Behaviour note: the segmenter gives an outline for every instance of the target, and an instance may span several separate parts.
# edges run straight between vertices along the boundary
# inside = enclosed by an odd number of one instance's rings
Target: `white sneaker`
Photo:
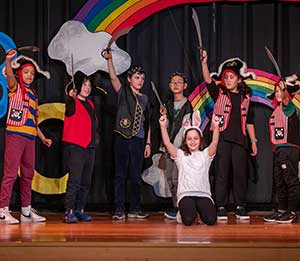
[[[18,220],[11,215],[8,207],[3,207],[5,208],[0,208],[0,224],[18,224],[19,222],[19,220]]]
[[[37,211],[35,209],[31,208],[28,216],[27,216],[22,213],[21,214],[20,218],[21,222],[42,222],[46,221],[46,218],[37,214]]]

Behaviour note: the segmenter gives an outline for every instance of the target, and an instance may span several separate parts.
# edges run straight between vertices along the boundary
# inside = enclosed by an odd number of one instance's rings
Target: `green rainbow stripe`
[[[103,22],[112,12],[128,1],[126,0],[113,0],[107,5],[97,13],[93,19],[86,25],[89,31],[95,31],[99,24]]]

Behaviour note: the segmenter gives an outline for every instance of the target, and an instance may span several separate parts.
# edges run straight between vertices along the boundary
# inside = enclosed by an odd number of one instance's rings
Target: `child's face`
[[[79,94],[81,96],[85,98],[86,98],[90,95],[91,91],[91,82],[89,80],[85,80],[82,84],[81,90]]]
[[[201,139],[200,141],[200,136],[198,131],[193,129],[190,129],[186,134],[186,143],[188,148],[190,152],[194,152],[199,150]]]
[[[140,73],[134,73],[132,76],[127,78],[128,81],[131,87],[137,91],[140,91],[144,84],[145,79],[145,75]]]
[[[173,94],[182,94],[187,87],[187,85],[184,81],[184,79],[180,76],[175,76],[173,77],[172,77],[169,83],[169,87]]]
[[[30,85],[33,82],[35,74],[35,70],[34,67],[30,66],[27,66],[23,68],[21,72],[23,80],[23,81],[26,85]]]
[[[236,92],[238,87],[238,83],[240,82],[240,78],[235,74],[231,72],[226,72],[224,75],[224,80],[225,86],[229,91]]]
[[[285,86],[283,82],[281,80],[279,83],[279,86],[276,86],[275,91],[275,96],[277,101],[280,102],[281,102],[284,97],[283,97],[285,93],[284,88],[285,90]]]

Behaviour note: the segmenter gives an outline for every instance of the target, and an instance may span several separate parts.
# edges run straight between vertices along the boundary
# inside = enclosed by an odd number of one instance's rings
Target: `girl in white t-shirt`
[[[193,224],[196,218],[198,213],[203,223],[210,225],[215,224],[217,215],[215,206],[211,196],[209,177],[209,169],[212,161],[215,154],[219,138],[219,131],[218,126],[219,122],[219,118],[214,115],[212,120],[213,132],[212,141],[208,147],[204,149],[204,139],[201,131],[198,126],[200,125],[200,116],[198,111],[193,113],[193,125],[188,121],[184,124],[186,128],[183,134],[183,141],[180,149],[178,149],[171,143],[167,132],[166,125],[167,118],[165,114],[160,117],[160,124],[163,142],[171,157],[173,157],[178,168],[179,175],[177,195],[177,203],[181,217],[183,223],[188,226]]]

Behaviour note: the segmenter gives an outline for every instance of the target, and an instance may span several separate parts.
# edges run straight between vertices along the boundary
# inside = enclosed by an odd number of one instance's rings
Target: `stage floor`
[[[250,221],[239,222],[231,212],[227,223],[218,223],[212,227],[197,223],[189,227],[179,224],[172,220],[165,219],[162,212],[151,213],[150,218],[144,220],[128,219],[120,221],[112,221],[110,213],[90,213],[94,220],[88,223],[68,224],[63,223],[63,213],[43,213],[47,218],[47,223],[42,223],[11,225],[0,225],[0,260],[42,260],[82,260],[97,260],[101,257],[106,260],[199,260],[199,255],[214,260],[251,260],[261,258],[277,260],[299,260],[300,256],[300,223],[286,224],[265,223],[262,217],[270,212],[252,212]],[[33,251],[36,259],[28,256]],[[16,218],[18,213],[13,213]]]

